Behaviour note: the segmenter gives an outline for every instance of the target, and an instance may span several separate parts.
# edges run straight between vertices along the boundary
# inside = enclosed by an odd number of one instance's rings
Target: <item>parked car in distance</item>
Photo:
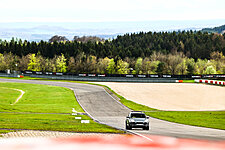
[[[131,111],[126,118],[126,123],[125,121],[126,127],[127,130],[131,130],[133,128],[143,128],[145,130],[149,130],[149,117],[145,115],[146,114],[141,111]]]

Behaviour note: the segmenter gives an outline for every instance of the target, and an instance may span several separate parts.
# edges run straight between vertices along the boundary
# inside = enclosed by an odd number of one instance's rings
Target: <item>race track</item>
[[[95,120],[102,123],[112,126],[116,128],[124,129],[125,125],[125,118],[127,114],[128,114],[130,110],[121,104],[106,92],[104,88],[97,86],[93,85],[76,83],[64,82],[42,81],[32,80],[28,80],[6,79],[0,79],[0,82],[15,82],[22,83],[43,84],[48,85],[59,86],[69,88],[73,90],[75,94],[77,99],[80,103],[84,110]],[[200,139],[221,140],[225,140],[225,131],[223,130],[212,129],[206,128],[196,127],[172,123],[153,118],[150,118],[151,125],[151,129],[149,131],[137,130],[131,130],[140,134],[160,135],[177,137],[180,138],[193,138]]]

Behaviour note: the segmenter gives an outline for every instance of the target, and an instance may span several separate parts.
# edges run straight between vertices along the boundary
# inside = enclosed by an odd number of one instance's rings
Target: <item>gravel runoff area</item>
[[[164,110],[191,111],[196,111],[219,110],[225,110],[225,89],[224,87],[208,85],[203,84],[185,83],[121,83],[99,82],[94,83],[105,85],[109,87],[117,93],[122,96],[129,100],[131,100],[137,103],[149,106],[149,107]]]
[[[127,135],[125,134],[118,134],[102,133],[77,133],[67,132],[51,131],[42,131],[26,130],[22,130],[24,131],[8,132],[10,133],[0,134],[0,139],[3,138],[11,138],[28,137],[40,137],[55,138],[59,138],[77,136],[75,137],[80,136],[90,137],[103,136],[109,136],[109,137],[117,135]]]

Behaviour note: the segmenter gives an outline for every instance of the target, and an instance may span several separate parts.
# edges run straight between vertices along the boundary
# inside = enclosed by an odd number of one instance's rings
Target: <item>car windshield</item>
[[[131,118],[145,118],[145,114],[138,114],[132,113],[131,116]]]

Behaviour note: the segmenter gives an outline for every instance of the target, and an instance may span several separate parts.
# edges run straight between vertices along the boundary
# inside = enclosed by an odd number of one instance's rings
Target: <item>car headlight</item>
[[[130,122],[135,122],[134,119],[130,119]]]
[[[149,119],[145,119],[144,123],[145,121],[146,123],[149,122]]]

